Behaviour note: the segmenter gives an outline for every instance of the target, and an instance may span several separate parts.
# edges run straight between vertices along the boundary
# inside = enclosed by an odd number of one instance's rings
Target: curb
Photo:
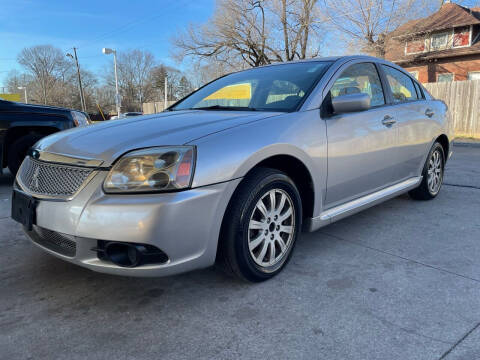
[[[453,142],[453,146],[464,147],[469,147],[480,148],[480,142],[476,142],[474,141],[470,142],[454,141]]]

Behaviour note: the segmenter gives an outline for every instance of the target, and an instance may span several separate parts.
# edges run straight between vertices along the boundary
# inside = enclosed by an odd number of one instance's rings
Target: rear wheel
[[[301,199],[298,191],[292,180],[285,174],[277,170],[264,168],[254,170],[240,185],[233,197],[222,226],[222,232],[219,247],[219,260],[226,269],[243,279],[254,282],[264,281],[278,274],[288,262],[301,229],[302,213]]]
[[[423,178],[419,187],[409,192],[409,194],[413,199],[420,200],[429,200],[435,198],[440,191],[443,181],[445,160],[445,156],[442,145],[440,143],[436,142],[431,149],[422,173]]]
[[[36,142],[42,138],[42,136],[37,134],[29,134],[21,137],[11,144],[8,150],[8,167],[11,173],[15,176],[20,166],[28,151]]]

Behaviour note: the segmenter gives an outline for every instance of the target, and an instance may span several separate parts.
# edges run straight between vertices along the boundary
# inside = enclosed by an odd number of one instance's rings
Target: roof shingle
[[[407,22],[395,30],[391,35],[395,37],[399,37],[447,29],[467,25],[480,24],[480,8],[469,9],[453,3],[446,3],[441,7],[439,11],[428,17]]]
[[[432,51],[424,53],[405,55],[405,39],[413,35],[419,35],[463,26],[480,24],[480,7],[469,9],[453,3],[446,3],[441,7],[439,11],[428,17],[409,21],[399,27],[393,32],[388,35],[389,40],[386,51],[385,58],[393,62],[401,63],[454,56],[476,54],[480,53],[480,41],[477,41],[469,47],[448,49],[437,51]]]

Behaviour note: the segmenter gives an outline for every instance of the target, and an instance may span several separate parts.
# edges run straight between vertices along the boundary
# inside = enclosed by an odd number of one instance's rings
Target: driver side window
[[[365,93],[370,96],[372,107],[384,105],[385,103],[385,99],[380,79],[376,68],[373,63],[359,63],[351,66],[345,70],[335,82],[330,91],[330,95],[332,99],[338,96],[349,94],[361,93]]]

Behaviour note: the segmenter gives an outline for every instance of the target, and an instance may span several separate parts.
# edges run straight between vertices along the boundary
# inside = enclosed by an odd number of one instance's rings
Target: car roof
[[[284,62],[277,62],[261,66],[260,67],[276,66],[278,65],[294,63],[303,63],[324,61],[327,62],[336,62],[340,60],[349,61],[359,59],[363,59],[375,62],[387,63],[389,64],[391,63],[381,58],[371,56],[367,55],[358,54],[354,55],[333,56],[327,57],[317,57],[306,59],[301,59]]]
[[[17,108],[26,111],[30,110],[33,112],[40,112],[44,111],[53,112],[68,112],[73,110],[66,108],[59,107],[46,105],[31,104],[27,104],[18,102],[14,102],[0,99],[0,108],[15,109]]]
[[[411,75],[405,69],[400,66],[396,64],[381,58],[365,55],[358,54],[356,55],[332,56],[330,57],[318,57],[306,59],[296,60],[285,62],[280,62],[264,65],[259,67],[265,67],[282,65],[294,63],[300,63],[317,62],[322,61],[336,63],[344,63],[355,60],[361,60],[383,64],[387,65],[396,69],[411,77]],[[255,68],[243,70],[242,71],[250,70]],[[416,79],[414,80],[418,83]]]

